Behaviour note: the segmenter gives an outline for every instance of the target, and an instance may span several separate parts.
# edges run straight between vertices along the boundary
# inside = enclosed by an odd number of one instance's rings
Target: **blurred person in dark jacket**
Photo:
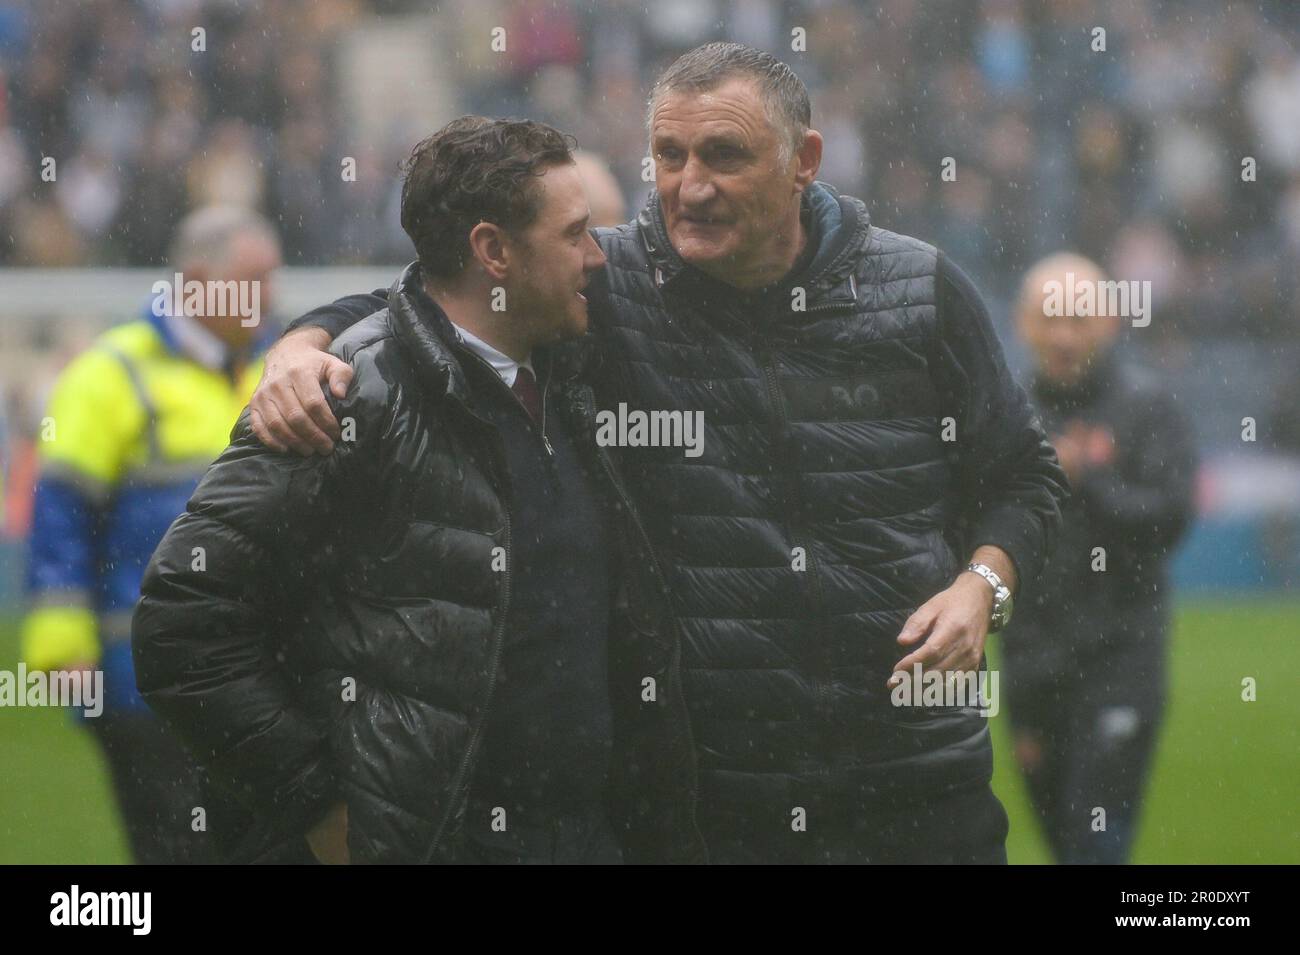
[[[1046,304],[1049,294],[1107,280],[1098,266],[1083,257],[1062,252],[1041,261],[1024,277],[1018,302],[1018,330],[1037,360],[1030,393],[1074,492],[1065,507],[1062,532],[1033,593],[1021,605],[1004,635],[1005,684],[1017,758],[1056,861],[1063,863],[1123,863],[1129,858],[1164,706],[1170,606],[1166,563],[1190,522],[1197,457],[1191,429],[1173,394],[1150,373],[1122,360],[1117,347],[1121,315],[1062,314]]]

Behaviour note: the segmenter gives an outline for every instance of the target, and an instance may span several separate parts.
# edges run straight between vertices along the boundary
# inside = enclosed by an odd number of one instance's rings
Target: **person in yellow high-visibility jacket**
[[[40,472],[35,494],[27,582],[30,605],[21,633],[22,656],[28,670],[102,672],[102,701],[75,713],[102,744],[135,862],[146,863],[219,861],[220,835],[213,839],[207,817],[215,800],[195,759],[144,703],[135,686],[129,629],[143,571],[160,538],[180,513],[205,470],[229,442],[230,431],[261,375],[261,346],[274,338],[263,314],[269,302],[269,276],[280,263],[280,245],[273,227],[256,212],[216,205],[190,214],[180,225],[172,254],[173,274],[154,285],[144,318],[109,329],[62,371],[50,397],[38,444]]]

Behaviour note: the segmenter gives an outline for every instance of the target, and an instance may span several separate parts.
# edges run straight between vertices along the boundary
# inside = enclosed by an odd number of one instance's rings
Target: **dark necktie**
[[[518,368],[512,390],[518,398],[534,423],[539,425],[541,413],[541,396],[534,375],[528,368],[522,366]]]

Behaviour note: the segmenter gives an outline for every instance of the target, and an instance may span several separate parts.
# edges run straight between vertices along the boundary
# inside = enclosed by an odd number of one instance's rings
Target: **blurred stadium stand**
[[[814,125],[828,137],[822,178],[867,201],[877,224],[940,244],[987,292],[1013,363],[1024,370],[1024,355],[1008,335],[1009,299],[1024,268],[1050,250],[1073,248],[1102,262],[1118,277],[1153,281],[1156,311],[1150,328],[1130,331],[1127,348],[1171,379],[1197,427],[1206,463],[1201,478],[1202,517],[1174,567],[1184,587],[1293,587],[1300,555],[1300,4],[1277,0],[875,0],[603,0],[269,0],[255,4],[222,0],[0,0],[0,380],[11,437],[8,528],[0,600],[12,591],[22,518],[23,443],[32,441],[43,389],[59,366],[99,328],[136,315],[160,276],[171,230],[189,208],[214,199],[255,204],[280,224],[288,265],[278,285],[277,311],[285,316],[341,293],[385,284],[411,250],[397,223],[398,164],[413,143],[459,112],[530,116],[556,124],[605,157],[634,205],[643,198],[644,98],[653,75],[680,52],[709,39],[736,39],[771,51],[795,67],[812,91]],[[944,156],[957,158],[958,180],[939,188],[938,172]],[[1241,419],[1256,418],[1259,441],[1241,441]],[[1095,25],[1107,27],[1107,51],[1089,49]],[[806,29],[806,52],[791,51],[791,30]],[[58,159],[56,181],[40,178],[45,156]],[[343,181],[342,158],[356,159],[357,181]],[[506,52],[490,48],[495,27],[506,28]],[[206,51],[191,50],[193,28],[206,29]],[[1246,156],[1258,163],[1255,182],[1240,178]]]

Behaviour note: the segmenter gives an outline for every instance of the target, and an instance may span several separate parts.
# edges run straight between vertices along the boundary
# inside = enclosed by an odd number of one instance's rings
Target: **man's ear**
[[[503,281],[508,273],[510,257],[502,228],[498,224],[487,222],[480,222],[469,233],[469,245],[474,258],[492,280],[498,282]]]
[[[818,131],[809,128],[804,135],[803,141],[795,156],[795,183],[799,192],[805,190],[815,181],[822,159],[824,140]]]

